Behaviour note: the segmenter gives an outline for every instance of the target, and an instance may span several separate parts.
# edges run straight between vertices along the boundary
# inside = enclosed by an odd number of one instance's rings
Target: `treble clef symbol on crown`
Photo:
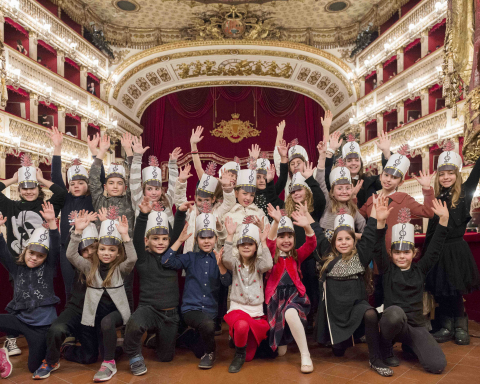
[[[286,225],[286,221],[285,217],[282,217],[280,221],[280,226],[284,226]]]
[[[247,234],[249,230],[248,231],[249,224],[245,224],[247,225],[245,226],[242,232],[242,237],[245,236],[247,235],[245,234]]]
[[[209,184],[209,181],[211,177],[212,176],[208,175],[207,176],[202,185],[201,189],[206,189]]]
[[[249,183],[252,184],[253,184],[254,180],[254,171],[252,170],[250,175],[249,176]]]
[[[113,174],[114,173],[118,171],[118,165],[116,164],[114,164],[113,170]]]
[[[107,234],[110,235],[112,234],[115,228],[114,226],[115,220],[111,220],[109,226],[107,228]]]
[[[406,235],[406,230],[405,232],[406,224],[402,224],[402,227],[399,233],[400,237],[400,240],[404,240],[403,239]]]
[[[346,173],[344,167],[341,167],[340,170],[340,175],[341,177],[345,177]]]
[[[158,175],[157,170],[157,168],[155,167],[153,167],[152,176],[155,180],[156,179]]]
[[[447,153],[446,151],[445,162],[449,163],[447,162],[449,162],[451,158],[450,155],[450,151],[448,151]]]
[[[353,152],[355,151],[355,146],[353,140],[350,144],[350,151]]]
[[[344,224],[345,220],[345,218],[343,214],[340,216],[339,223],[340,225]]]
[[[203,219],[204,227],[207,228],[208,228],[208,227],[210,223],[209,216],[210,215],[206,214],[204,220]]]
[[[30,167],[26,167],[26,169],[24,173],[25,180],[29,180],[29,179],[31,176],[31,174],[29,170]]]
[[[45,230],[44,233],[41,234],[39,238],[39,240],[41,243],[47,240],[47,236],[48,230]]]
[[[75,165],[75,173],[79,173],[80,171],[79,165]]]
[[[393,165],[394,168],[398,168],[398,167],[400,164],[403,158],[403,155],[400,155],[395,161]]]
[[[157,218],[156,216],[157,225],[160,226],[162,225],[163,219],[161,213],[162,212],[157,212]]]
[[[266,168],[266,159],[263,159],[261,165],[262,168]]]

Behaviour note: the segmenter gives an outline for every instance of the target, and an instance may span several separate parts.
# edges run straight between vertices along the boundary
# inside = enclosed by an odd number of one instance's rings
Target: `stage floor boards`
[[[348,350],[343,358],[335,358],[330,349],[321,347],[309,338],[310,350],[315,368],[313,373],[305,375],[300,372],[300,356],[295,345],[291,344],[286,355],[273,360],[254,360],[246,364],[238,374],[228,374],[228,367],[233,357],[234,350],[228,347],[228,333],[225,323],[223,334],[217,338],[217,360],[213,369],[204,372],[197,367],[198,361],[190,350],[177,349],[175,359],[169,363],[161,363],[154,361],[154,351],[144,348],[143,352],[146,360],[148,371],[145,375],[136,377],[130,374],[128,361],[124,355],[117,363],[118,373],[108,383],[114,384],[133,383],[158,384],[162,383],[209,384],[258,384],[331,383],[335,384],[356,383],[435,384],[433,383],[450,384],[457,383],[461,384],[480,383],[480,338],[472,337],[470,346],[459,346],[450,341],[441,345],[446,355],[448,364],[444,373],[440,375],[435,375],[424,372],[417,360],[405,359],[399,343],[395,344],[395,352],[401,360],[401,365],[393,369],[395,373],[393,377],[383,378],[368,368],[368,353],[366,344],[360,344]],[[60,384],[64,383],[81,384],[93,382],[93,376],[100,366],[100,362],[95,364],[85,366],[61,360],[61,367],[47,379],[35,382]],[[11,358],[14,368],[13,373],[7,380],[14,383],[33,383],[32,374],[28,371],[26,362],[28,355],[25,339],[21,338],[17,343],[22,349],[22,355]],[[480,324],[470,321],[470,334],[480,336]]]

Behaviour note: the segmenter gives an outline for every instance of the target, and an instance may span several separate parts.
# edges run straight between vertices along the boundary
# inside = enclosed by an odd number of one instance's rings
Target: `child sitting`
[[[33,373],[40,365],[45,356],[46,350],[46,335],[50,326],[57,316],[55,305],[61,300],[55,295],[53,281],[60,252],[60,236],[57,228],[54,208],[51,203],[47,202],[42,205],[40,213],[46,221],[45,225],[40,225],[33,231],[25,248],[16,261],[9,251],[3,235],[0,233],[0,261],[14,279],[14,294],[13,298],[6,307],[7,314],[0,314],[0,331],[9,334],[24,334],[29,347],[28,364],[29,371]],[[0,348],[0,376],[5,379],[12,373],[13,368],[6,348]],[[4,225],[10,218],[0,215],[0,225]]]
[[[385,297],[383,314],[379,323],[380,327],[383,360],[387,365],[395,367],[400,363],[393,353],[392,344],[398,341],[411,348],[426,371],[438,374],[442,372],[446,366],[447,362],[443,351],[425,326],[426,319],[423,313],[423,298],[425,278],[440,257],[448,231],[449,211],[446,203],[433,199],[433,209],[439,220],[432,239],[425,254],[417,263],[411,263],[415,255],[414,238],[414,227],[410,222],[410,212],[408,208],[401,208],[399,216],[399,223],[392,227],[392,241],[389,255],[386,249],[384,240],[379,238],[381,251],[375,253],[375,260],[379,271],[382,276]],[[386,197],[381,197],[374,205],[372,212],[376,209],[377,228],[383,229],[392,208],[388,209],[388,203]]]
[[[272,268],[273,262],[271,255],[266,243],[266,239],[271,225],[266,225],[260,235],[258,227],[251,223],[251,218],[247,217],[241,227],[241,237],[236,243],[239,253],[239,258],[232,257],[233,239],[237,225],[228,216],[225,220],[225,226],[228,233],[224,249],[219,254],[225,267],[232,272],[232,287],[230,295],[230,309],[224,318],[229,326],[230,335],[236,347],[235,356],[229,368],[229,372],[234,373],[239,372],[244,362],[253,360],[258,346],[267,336],[269,326],[263,311],[264,296],[263,281],[263,274]],[[261,254],[257,253],[260,241],[263,245]]]
[[[221,285],[229,286],[232,280],[231,276],[220,261],[216,263],[216,257],[213,251],[217,240],[216,229],[217,218],[213,214],[208,212],[211,208],[204,204],[204,212],[197,217],[196,222],[195,241],[199,248],[199,252],[190,252],[180,255],[175,255],[179,248],[191,235],[187,233],[189,225],[186,225],[178,239],[162,257],[161,262],[165,267],[178,270],[185,269],[186,276],[181,308],[182,315],[186,324],[199,332],[203,343],[204,353],[199,364],[199,368],[206,369],[212,368],[214,363],[216,346],[215,339],[215,325],[214,320],[217,316],[218,306],[218,297]]]

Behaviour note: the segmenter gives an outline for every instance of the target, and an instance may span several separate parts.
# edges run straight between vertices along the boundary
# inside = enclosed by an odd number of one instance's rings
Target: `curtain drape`
[[[161,148],[164,132],[164,125],[166,98],[164,97],[153,102],[149,107],[149,113],[145,113],[142,117],[142,125],[149,128],[143,130],[143,145],[151,147],[148,151],[147,155],[156,155],[161,152]]]
[[[213,104],[213,99],[211,93],[213,89],[207,88],[197,88],[184,92],[180,92],[168,95],[167,98],[171,106],[174,108],[177,113],[186,118],[193,119],[198,118],[206,114]]]
[[[302,96],[299,94],[285,90],[270,88],[259,88],[256,92],[259,103],[262,108],[271,115],[275,117],[282,118],[291,114],[298,106]]]

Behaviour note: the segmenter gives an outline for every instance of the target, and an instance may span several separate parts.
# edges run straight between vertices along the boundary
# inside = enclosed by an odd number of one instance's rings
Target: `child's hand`
[[[128,133],[123,134],[121,138],[121,144],[124,149],[127,156],[132,156],[133,154],[132,149],[132,145],[133,137],[130,133],[126,132]]]
[[[355,199],[356,198],[358,193],[363,185],[364,181],[363,179],[362,179],[358,181],[356,186],[352,188],[352,194],[351,199]]]
[[[308,204],[306,200],[303,204],[301,203],[296,203],[296,211],[301,213],[301,214],[306,216],[309,212],[308,211]]]
[[[343,139],[340,139],[341,133],[338,131],[337,131],[330,135],[329,143],[330,145],[330,149],[334,152],[339,148],[340,148],[343,142]]]
[[[377,199],[375,208],[376,210],[377,221],[384,222],[388,219],[390,212],[393,210],[393,206],[392,208],[388,208],[388,198],[382,196],[378,199]]]
[[[269,203],[267,207],[268,215],[277,222],[279,222],[282,216],[281,212],[278,206],[275,209],[271,203]]]
[[[298,211],[293,211],[291,217],[293,220],[293,224],[294,224],[303,228],[310,226],[309,220],[308,220],[307,216],[302,213]]]
[[[178,207],[176,208],[180,211],[185,212],[188,210],[191,210],[195,202],[193,201],[188,201],[183,203]]]
[[[228,215],[225,219],[224,224],[227,231],[228,235],[234,235],[236,231],[237,225],[237,223],[233,221],[234,220],[230,217]]]
[[[52,127],[52,130],[46,132],[47,136],[51,139],[54,146],[57,147],[61,147],[63,140],[63,136],[61,132],[60,133],[57,127]]]
[[[39,182],[43,181],[43,173],[39,167],[36,168],[36,173],[37,181]]]
[[[253,224],[257,226],[260,230],[261,231],[263,231],[264,226],[264,222],[263,218],[261,219],[256,215],[254,215],[253,218]]]
[[[304,178],[307,179],[313,175],[315,167],[314,167],[312,162],[306,162],[304,167],[304,171],[302,172],[301,173]]]
[[[123,236],[128,234],[128,221],[125,215],[124,215],[119,218],[119,223],[115,225],[118,231],[122,236],[123,239]]]
[[[46,222],[55,221],[56,218],[53,205],[48,201],[42,204],[42,211],[40,211],[40,213]]]
[[[191,233],[189,234],[187,233],[188,229],[188,223],[185,223],[184,229],[182,231],[180,235],[177,240],[179,243],[183,243],[192,235]]]
[[[185,183],[190,176],[191,178],[192,174],[190,173],[191,167],[191,166],[189,163],[185,165],[183,169],[180,168],[179,176],[178,177],[178,181],[182,183]]]
[[[281,157],[286,158],[288,157],[288,151],[290,144],[287,144],[285,140],[283,140],[283,139],[279,141],[279,145],[277,147],[279,153]]]
[[[249,156],[255,158],[253,159],[257,160],[260,154],[260,148],[258,144],[252,144],[252,150],[248,149],[249,155]]]
[[[376,146],[383,152],[387,152],[390,151],[391,143],[391,136],[384,132],[382,132],[379,137],[379,141],[375,141]]]
[[[110,137],[106,134],[104,134],[101,138],[99,142],[99,150],[103,152],[104,155],[109,149],[110,147]]]
[[[150,198],[146,196],[144,196],[139,206],[141,212],[145,214],[149,214],[150,213],[152,209],[152,205],[150,203]]]
[[[96,212],[87,212],[83,209],[77,216],[75,220],[75,228],[76,232],[80,234],[89,224],[90,222],[94,222],[97,218],[97,216],[98,216]]]
[[[107,209],[104,207],[103,207],[99,209],[98,214],[98,218],[100,221],[104,221],[107,220]]]
[[[234,186],[234,182],[229,172],[223,172],[221,178],[219,179],[222,185],[222,188],[225,189],[233,188]]]
[[[267,183],[271,182],[274,179],[276,171],[274,164],[270,164],[270,166],[267,170],[267,174],[266,177]]]
[[[224,251],[224,248],[222,248],[219,253],[215,250],[213,251],[215,255],[217,261],[217,265],[220,267],[224,267],[223,264],[222,260]]]
[[[142,143],[142,138],[140,137],[133,136],[133,146],[132,146],[134,153],[141,154],[143,155],[150,147],[147,147],[143,148]]]
[[[265,243],[269,233],[270,229],[270,224],[266,224],[268,225],[265,225],[263,231],[261,231],[260,236],[260,241],[261,243]]]
[[[177,160],[183,155],[182,153],[182,149],[180,147],[176,147],[173,151],[173,152],[169,154],[169,159],[172,160]]]
[[[423,172],[421,169],[419,172],[419,177],[418,177],[413,174],[412,173],[413,176],[419,183],[422,187],[422,189],[427,189],[428,191],[431,187],[430,188],[431,183],[431,179],[435,176],[436,172],[434,172],[431,174],[430,175],[428,171]]]
[[[100,137],[99,133],[97,133],[91,136],[93,137],[91,139],[90,136],[87,136],[87,144],[92,154],[92,155],[96,156],[97,152],[97,146],[99,145]]]
[[[5,225],[6,222],[8,218],[3,216],[4,215],[0,213],[0,227]]]
[[[13,183],[18,183],[18,172],[19,171],[15,172],[12,178]]]
[[[192,134],[190,139],[190,143],[192,144],[196,144],[200,142],[203,138],[202,134],[204,129],[202,126],[197,126],[197,128],[196,129],[192,129]]]
[[[276,128],[277,128],[277,133],[281,133],[283,134],[286,124],[284,119],[283,121],[282,121],[278,124]]]
[[[442,226],[446,226],[448,225],[449,215],[449,211],[446,202],[442,202],[441,200],[435,199],[431,202],[433,203],[433,208],[432,208],[434,212],[439,218],[439,222]]]
[[[323,118],[321,118],[321,122],[322,126],[325,131],[328,131],[331,125],[333,119],[333,115],[331,111],[329,110],[328,109],[325,113],[325,117]]]
[[[318,150],[320,156],[324,156],[326,155],[326,151],[327,147],[324,141],[320,141],[317,146],[317,150]]]

